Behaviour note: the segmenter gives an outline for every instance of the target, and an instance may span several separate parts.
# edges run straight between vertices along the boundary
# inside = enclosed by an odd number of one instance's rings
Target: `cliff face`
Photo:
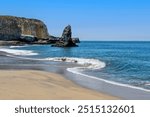
[[[49,37],[48,31],[46,26],[42,21],[35,19],[30,19],[18,17],[8,16],[0,16],[0,40],[6,40],[10,41],[12,40],[16,40],[20,39],[20,38],[23,34],[24,36],[26,35],[30,36],[35,37],[40,40],[44,39],[48,39]]]
[[[48,34],[48,31],[46,26],[42,21],[35,19],[31,19],[19,17],[9,16],[0,16],[0,45],[15,45],[32,44],[56,44],[53,46],[63,47],[67,47],[78,46],[75,44],[79,42],[79,39],[77,38],[72,38],[72,34],[71,27],[70,25],[65,28],[61,37],[55,37],[51,35]]]

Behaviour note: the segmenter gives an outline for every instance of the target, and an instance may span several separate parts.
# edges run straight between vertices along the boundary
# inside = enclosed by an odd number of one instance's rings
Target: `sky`
[[[73,36],[78,37],[82,40],[89,40],[112,41],[132,41],[136,40],[137,41],[141,40],[150,41],[150,0],[1,0],[0,7],[0,15],[7,15],[23,17],[39,19],[43,21],[47,25],[50,35],[61,36],[64,27],[70,24],[72,27]]]

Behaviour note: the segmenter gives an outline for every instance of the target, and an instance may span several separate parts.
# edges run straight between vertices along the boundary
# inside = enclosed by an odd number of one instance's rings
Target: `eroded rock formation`
[[[36,19],[30,19],[21,17],[7,16],[0,16],[0,45],[15,45],[32,44],[54,44],[54,46],[61,47],[67,47],[78,46],[75,44],[79,42],[79,38],[72,38],[72,34],[71,27],[69,24],[67,27],[66,26],[61,37],[55,37],[51,35],[49,35],[46,25],[41,21]]]
[[[72,37],[72,33],[71,26],[69,25],[66,27],[65,28],[60,39],[56,44],[55,44],[51,46],[60,47],[77,47],[76,43],[73,39]],[[74,37],[74,39],[75,39],[75,38]]]
[[[48,39],[49,37],[49,36],[46,25],[41,21],[36,19],[30,19],[18,17],[8,16],[0,16],[0,41],[26,41],[30,42],[39,41],[43,39]]]

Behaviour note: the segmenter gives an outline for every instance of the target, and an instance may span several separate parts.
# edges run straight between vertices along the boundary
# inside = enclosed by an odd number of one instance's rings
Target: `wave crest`
[[[79,58],[65,57],[55,57],[53,58],[46,58],[45,60],[55,61],[66,62],[75,63],[83,66],[81,67],[77,67],[80,68],[95,69],[100,69],[105,67],[106,65],[104,62],[100,61],[97,59],[91,59]]]
[[[11,46],[8,48],[17,48],[28,47],[28,45],[23,45],[25,46]]]
[[[26,50],[22,50],[10,49],[4,48],[0,48],[0,51],[4,52],[15,55],[27,56],[38,55],[38,53],[32,52],[34,51]]]

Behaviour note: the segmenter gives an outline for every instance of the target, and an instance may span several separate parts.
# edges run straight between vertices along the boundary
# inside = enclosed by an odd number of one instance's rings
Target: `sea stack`
[[[4,46],[11,45],[16,45],[33,44],[55,44],[52,46],[63,47],[73,47],[77,46],[76,43],[79,43],[79,38],[72,38],[72,34],[71,27],[69,24],[67,27],[66,26],[63,32],[61,37],[56,37],[49,34],[48,31],[47,26],[41,20],[35,19],[31,19],[22,17],[8,16],[0,16],[0,45]]]
[[[77,47],[76,42],[75,40],[79,40],[80,39],[72,38],[72,32],[71,27],[69,24],[68,27],[67,25],[63,31],[62,36],[61,36],[59,41],[57,42],[55,42],[57,43],[51,46],[58,47]]]

